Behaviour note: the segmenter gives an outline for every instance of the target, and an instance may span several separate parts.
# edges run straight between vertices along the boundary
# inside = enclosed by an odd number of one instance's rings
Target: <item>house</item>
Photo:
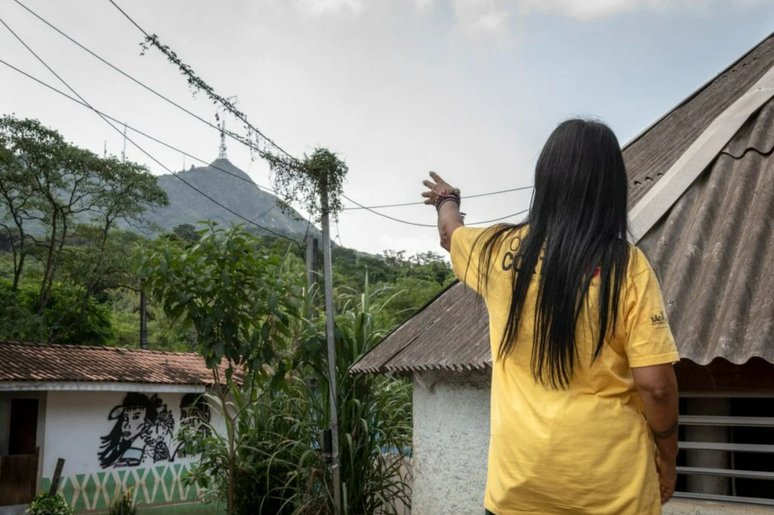
[[[665,513],[774,513],[774,359],[774,164],[774,36],[770,36],[671,110],[623,148],[630,184],[630,215],[633,241],[646,252],[660,279],[670,321],[683,361],[676,366],[681,392],[681,420],[678,494]],[[475,293],[456,282],[396,330],[352,368],[353,373],[399,374],[414,377],[414,481],[412,509],[415,515],[481,512],[485,484],[489,423],[489,383],[492,364],[485,308]]]
[[[108,502],[123,491],[131,488],[136,502],[143,506],[170,505],[194,502],[200,494],[197,488],[184,485],[180,477],[199,457],[188,455],[176,436],[181,425],[194,425],[204,432],[211,430],[202,421],[219,428],[217,415],[201,397],[213,383],[212,374],[198,354],[58,344],[42,345],[0,342],[0,514],[23,513],[32,497],[41,491],[49,491],[59,459],[65,459],[58,491],[78,513],[105,509]]]

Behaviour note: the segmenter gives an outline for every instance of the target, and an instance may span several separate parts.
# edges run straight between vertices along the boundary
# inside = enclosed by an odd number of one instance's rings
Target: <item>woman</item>
[[[571,120],[562,123],[550,136],[537,162],[532,204],[525,224],[475,228],[463,227],[459,192],[435,174],[426,182],[425,203],[436,205],[442,246],[450,252],[455,275],[481,295],[488,307],[493,361],[491,399],[491,431],[485,509],[493,515],[623,514],[640,515],[658,514],[674,492],[676,473],[678,402],[677,384],[672,364],[679,360],[656,277],[642,251],[627,243],[627,176],[618,140],[609,128],[595,121]]]

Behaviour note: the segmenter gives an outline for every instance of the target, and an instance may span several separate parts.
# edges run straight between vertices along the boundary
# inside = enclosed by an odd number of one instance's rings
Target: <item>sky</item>
[[[531,185],[537,155],[554,126],[570,116],[598,118],[612,126],[622,145],[768,35],[774,26],[774,0],[220,0],[116,0],[147,32],[155,33],[222,95],[234,97],[251,122],[292,154],[298,157],[324,146],[339,154],[350,167],[344,194],[363,205],[421,201],[422,181],[432,169],[461,190],[468,223],[498,218],[529,208],[530,190],[464,200],[469,195]],[[219,133],[126,79],[63,38],[11,0],[0,0],[0,17],[65,80],[94,107],[210,163],[217,157]],[[106,0],[19,0],[47,20],[118,67],[207,120],[215,121],[215,107],[203,95],[193,95],[182,76],[154,49],[141,56],[142,34]],[[94,114],[0,64],[0,113],[39,119],[76,144],[98,153],[122,154],[123,138]],[[439,249],[437,230],[398,223],[359,209],[344,211],[332,232],[341,244],[364,251],[404,250],[409,254]],[[0,25],[0,58],[61,89],[66,88]],[[228,158],[261,185],[271,185],[268,167],[235,142],[228,143]],[[129,135],[172,171],[202,164],[139,136]],[[435,223],[434,209],[425,205],[381,210],[394,218],[422,224]],[[128,159],[146,164],[155,175],[167,172],[129,143],[126,152]],[[227,119],[228,127],[239,131],[238,122]]]

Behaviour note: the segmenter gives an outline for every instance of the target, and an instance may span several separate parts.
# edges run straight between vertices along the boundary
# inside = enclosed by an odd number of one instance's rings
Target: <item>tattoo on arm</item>
[[[655,438],[661,440],[667,440],[677,432],[679,423],[675,422],[672,426],[667,429],[663,431],[657,431],[650,428]]]

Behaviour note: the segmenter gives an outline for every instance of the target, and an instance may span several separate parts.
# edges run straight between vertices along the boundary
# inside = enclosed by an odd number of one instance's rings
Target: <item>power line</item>
[[[355,204],[361,208],[374,214],[402,224],[420,227],[436,228],[438,224],[426,224],[413,222],[396,218],[374,210],[371,208],[354,201],[345,195],[341,194],[345,199]],[[469,223],[466,225],[479,225],[499,221],[526,213],[530,209],[527,209],[502,217],[490,220],[480,221]]]
[[[348,207],[344,208],[344,210],[379,209],[423,205],[426,204],[422,201],[418,201],[416,202],[411,202],[392,204],[370,206]],[[530,186],[526,186],[490,192],[471,195],[465,195],[464,199],[469,200],[467,199],[477,198],[501,194],[532,189],[535,187],[531,185]]]
[[[96,53],[57,27],[19,0],[13,0],[19,5],[35,17],[59,34],[112,69],[153,94],[213,129],[226,134],[234,140],[256,151],[260,151],[257,147],[228,131],[224,131],[219,127],[179,104],[118,67]],[[205,164],[209,163],[161,141],[133,127],[129,126],[128,128],[158,143]],[[533,185],[473,195],[466,195],[466,199],[476,198],[499,194],[532,189]],[[378,209],[422,205],[422,201],[373,206],[366,206],[371,209]],[[147,37],[151,36],[117,4],[113,0],[109,0],[127,19]],[[214,166],[221,171],[246,182],[254,182]],[[365,209],[365,207],[347,207],[343,210],[358,210]],[[263,189],[275,193],[269,188],[259,185]],[[277,146],[282,152],[292,158],[289,154]]]
[[[126,128],[146,138],[192,159],[241,181],[242,181],[274,194],[276,193],[270,188],[259,184],[248,178],[243,177],[218,166],[214,163],[210,163],[177,147],[155,137],[104,112],[99,110],[80,100],[75,98],[11,64],[1,59],[0,64],[3,64],[11,69],[71,101],[94,111],[108,119],[118,124],[126,126]]]
[[[210,94],[210,98],[219,102],[230,111],[233,115],[246,124],[247,128],[251,130],[260,137],[267,143],[283,154],[294,163],[299,163],[299,160],[286,151],[256,127],[251,124],[242,113],[235,109],[233,103],[229,100],[222,97],[216,93],[208,86],[205,90]],[[189,67],[183,64],[172,50],[160,44],[156,35],[151,35],[146,31],[113,0],[109,0],[111,4],[139,30],[145,37],[147,42],[151,42],[171,60],[180,66],[184,73],[191,79],[201,79],[197,77]],[[263,157],[269,153],[251,144],[246,140],[241,142],[244,143],[251,147]],[[241,141],[241,137],[236,140]]]
[[[295,240],[258,224],[250,220],[219,202],[195,186],[189,183],[180,177],[168,167],[162,163],[133,140],[127,137],[127,139],[137,148],[156,163],[196,192],[240,219],[274,235],[294,242],[300,247],[301,245]],[[114,130],[123,136],[123,132],[109,120],[93,107],[73,88],[58,74],[15,32],[8,25],[0,16],[0,22],[24,47],[79,99],[86,106],[93,111]]]
[[[340,234],[338,219],[335,220],[335,221],[337,237],[341,246],[344,247]]]
[[[123,135],[120,130],[111,124],[108,120],[121,124],[125,123],[95,108],[83,100],[75,98],[9,63],[0,58],[0,63],[33,81],[70,100],[97,113],[115,130]],[[235,215],[240,219],[278,236],[298,243],[297,241],[275,232],[254,222],[233,211],[186,181],[146,151],[132,139],[127,138],[132,144],[169,173],[219,206]],[[400,219],[375,211],[373,209],[386,206],[365,206],[344,195],[345,199],[357,205],[359,209],[366,210],[378,216],[403,224],[421,227],[434,228],[437,225],[417,223]],[[206,165],[206,161],[152,136],[141,130],[127,124],[127,128],[151,140],[189,157]],[[259,188],[263,188],[271,192],[272,190],[259,185],[250,180],[228,171],[213,164],[208,164],[212,168]],[[477,225],[499,221],[525,213],[528,209],[499,218],[471,223],[467,225]],[[522,189],[526,189],[530,187],[523,187],[491,193],[496,194]],[[489,194],[479,194],[468,198],[480,197]],[[268,211],[255,218],[259,219],[268,213]],[[10,28],[0,19],[6,28]],[[306,232],[308,237],[309,223]]]
[[[118,67],[105,59],[81,43],[70,36],[24,4],[19,0],[13,0],[19,5],[42,22],[77,46],[122,75],[175,107],[217,131],[225,134],[234,140],[256,151],[261,151],[258,147],[238,137],[229,131],[224,131],[219,127],[209,121],[186,108]],[[119,10],[126,15],[118,6],[114,3]],[[139,26],[135,24],[141,30]]]
[[[101,116],[123,126],[124,122],[98,110],[86,102],[73,97],[11,64],[1,59],[0,63],[56,93],[74,102],[95,112]],[[423,224],[400,219],[374,211],[374,209],[399,205],[398,204],[383,206],[365,206],[356,202],[348,197],[344,196],[345,199],[357,205],[357,209],[367,210],[377,215],[399,223],[421,227],[435,228],[437,226],[430,224]],[[207,165],[208,163],[202,159],[163,141],[133,126],[126,124],[127,128],[153,141],[193,159]],[[261,186],[250,180],[235,174],[216,165],[210,163],[208,166],[259,188],[272,192],[271,189]],[[191,187],[195,188],[149,154],[131,139],[127,138],[140,150],[170,173]],[[478,225],[502,220],[525,213],[526,210],[499,218],[471,223],[467,225]],[[485,194],[473,195],[465,198],[473,198],[532,188],[530,187],[524,187]],[[258,225],[236,213],[232,213],[251,224]],[[215,200],[210,199],[228,211],[232,211]],[[423,202],[400,205],[423,205]],[[255,218],[262,218],[268,211]],[[259,226],[265,230],[273,232],[266,228]],[[306,231],[308,236],[309,224]]]
[[[109,0],[111,4],[115,7],[146,37],[146,41],[149,41],[183,69],[184,73],[191,79],[199,79],[188,66],[183,64],[176,55],[167,47],[163,47],[158,41],[156,35],[152,36],[146,31],[113,0]],[[297,162],[298,160],[288,153],[254,126],[248,122],[244,116],[234,109],[230,109],[234,115],[240,119],[251,129],[267,141],[293,161]],[[418,226],[429,226],[426,224],[419,224],[402,220],[379,213],[374,211],[368,207],[353,201],[342,194],[344,198],[355,204],[360,208],[394,221],[401,223]],[[209,89],[210,97],[226,104],[227,107],[234,107],[227,101]]]

